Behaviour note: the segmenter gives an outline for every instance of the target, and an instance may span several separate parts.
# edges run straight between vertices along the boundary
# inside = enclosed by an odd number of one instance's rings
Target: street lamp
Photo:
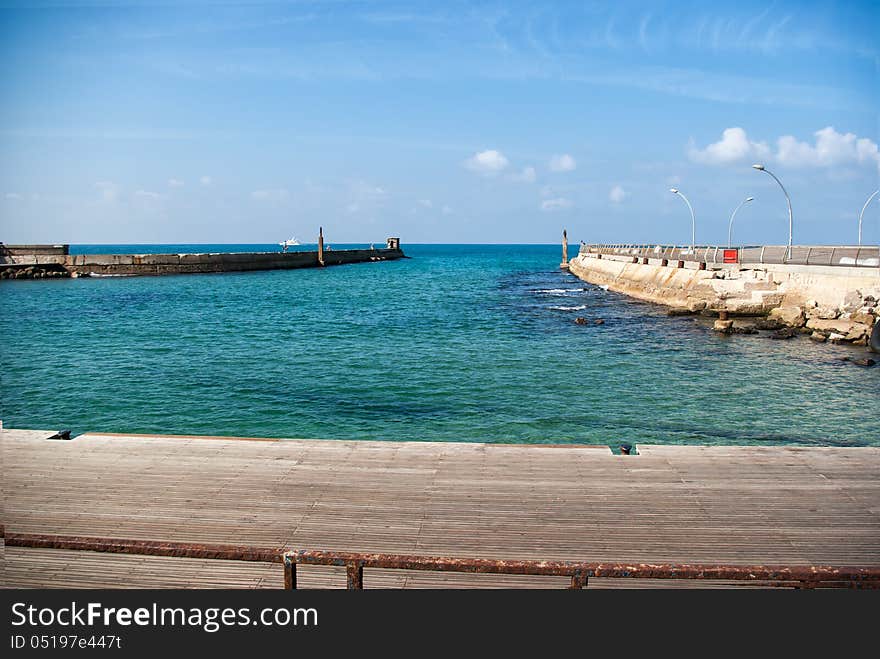
[[[734,218],[739,209],[746,203],[753,201],[754,199],[753,197],[749,196],[742,201],[736,208],[733,212],[730,218],[729,224],[728,241],[728,248],[732,247],[731,246],[732,227]]]
[[[671,188],[670,191],[672,193],[678,195],[682,198],[689,208],[692,220],[692,234],[691,249],[691,253],[695,253],[695,218],[693,209],[690,203],[684,194],[675,188]]]
[[[858,245],[861,246],[862,232],[862,221],[864,213],[867,207],[875,196],[880,193],[880,189],[873,192],[868,198],[865,203],[861,211],[859,216],[858,231]]]
[[[789,222],[789,237],[787,255],[785,260],[789,260],[791,258],[793,226],[793,217],[790,197],[779,179],[762,164],[755,164],[751,166],[757,170],[766,172],[769,175],[777,182],[785,195],[788,204]]]

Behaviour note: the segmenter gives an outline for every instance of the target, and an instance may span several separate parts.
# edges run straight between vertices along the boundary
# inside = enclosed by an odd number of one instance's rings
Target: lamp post
[[[689,208],[692,220],[692,234],[691,249],[691,253],[695,253],[695,218],[693,209],[689,201],[684,194],[675,188],[671,188],[670,192],[679,196],[682,198]]]
[[[732,247],[731,246],[732,236],[732,227],[735,215],[742,206],[746,203],[753,201],[753,197],[749,196],[742,201],[736,208],[733,212],[730,218],[729,224],[728,241],[728,248]]]
[[[876,190],[869,196],[861,210],[859,217],[858,230],[858,245],[861,246],[862,238],[862,221],[864,213],[867,207],[875,196],[880,193],[880,189]]]
[[[793,217],[790,197],[779,179],[762,164],[755,164],[751,166],[756,170],[763,171],[772,177],[779,185],[785,195],[788,204],[789,222],[789,237],[787,254],[785,260],[789,260],[791,258],[792,246],[793,224]]]

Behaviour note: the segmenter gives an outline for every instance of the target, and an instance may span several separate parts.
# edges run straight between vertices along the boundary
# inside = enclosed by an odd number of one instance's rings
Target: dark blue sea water
[[[404,245],[409,260],[301,270],[178,276],[1,282],[0,414],[5,426],[123,432],[398,440],[530,442],[858,445],[880,445],[876,421],[880,369],[861,369],[838,360],[846,349],[803,340],[775,341],[759,336],[717,337],[705,321],[666,316],[664,309],[601,290],[559,270],[559,246]],[[129,253],[277,250],[278,245],[73,246],[72,251]],[[576,325],[576,316],[605,320],[604,325]]]

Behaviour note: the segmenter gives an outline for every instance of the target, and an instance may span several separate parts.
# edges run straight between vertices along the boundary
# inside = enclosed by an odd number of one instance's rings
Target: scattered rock
[[[733,320],[716,320],[713,326],[713,330],[717,332],[728,334],[732,332],[733,324]]]
[[[840,343],[846,339],[845,335],[833,332],[828,335],[827,339],[832,343]]]
[[[814,331],[809,338],[814,341],[820,342],[824,342],[827,340],[827,336],[818,331]]]
[[[870,327],[863,323],[859,323],[852,320],[827,320],[812,318],[807,322],[806,327],[828,334],[837,334],[841,335],[840,340],[853,341],[859,340],[870,332]]]
[[[578,317],[574,319],[575,324],[582,325],[586,325],[588,321],[587,320],[587,319],[582,317]]]
[[[687,308],[682,307],[670,307],[666,312],[668,316],[688,316],[693,314]]]
[[[850,314],[850,319],[854,322],[864,324],[868,326],[872,326],[875,321],[874,316],[870,313],[858,311]]]
[[[798,306],[783,306],[771,310],[768,316],[768,320],[774,320],[787,326],[798,327],[803,326],[806,321],[804,310]]]
[[[604,325],[605,321],[604,319],[596,319],[594,322],[595,325]]]
[[[845,296],[843,306],[843,310],[849,312],[853,311],[862,305],[863,297],[859,291],[852,291]]]
[[[754,322],[754,328],[761,330],[779,330],[785,327],[782,323],[775,319],[767,318],[757,318]]]
[[[776,330],[770,336],[771,339],[780,340],[784,340],[792,338],[798,335],[800,332],[799,328],[787,327]]]

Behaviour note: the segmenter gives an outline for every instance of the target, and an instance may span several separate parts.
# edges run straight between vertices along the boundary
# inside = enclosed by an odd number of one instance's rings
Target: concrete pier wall
[[[150,275],[207,273],[319,267],[318,252],[304,252],[222,253],[185,254],[61,255],[30,254],[14,256],[3,268],[56,270],[61,269],[74,276],[106,275]],[[333,250],[324,252],[324,266],[400,259],[404,257],[403,251],[399,248]]]
[[[818,339],[861,341],[869,334],[880,312],[880,268],[868,267],[768,264],[706,264],[701,271],[699,262],[668,261],[603,254],[583,253],[570,260],[568,270],[583,280],[638,299],[692,312],[709,312],[745,316],[770,315],[784,325],[812,329]]]

